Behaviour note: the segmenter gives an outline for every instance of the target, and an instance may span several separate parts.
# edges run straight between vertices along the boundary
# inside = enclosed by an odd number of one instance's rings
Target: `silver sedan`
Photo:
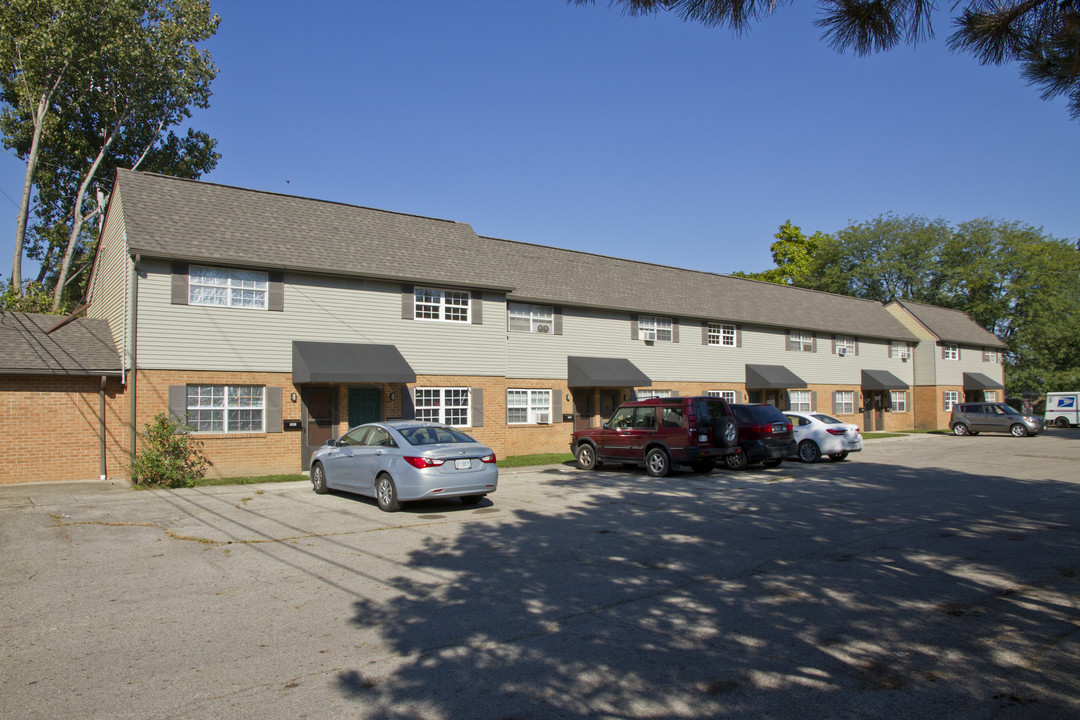
[[[312,453],[310,475],[315,493],[323,494],[333,489],[374,497],[382,511],[393,512],[399,510],[401,502],[445,497],[459,497],[465,505],[473,505],[497,488],[498,473],[495,452],[459,430],[440,424],[416,421],[386,421],[357,426]]]

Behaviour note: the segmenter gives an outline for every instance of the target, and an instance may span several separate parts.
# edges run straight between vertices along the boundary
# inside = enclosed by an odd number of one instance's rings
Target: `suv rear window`
[[[704,424],[708,424],[717,421],[728,416],[727,405],[721,400],[698,400],[695,405],[694,412],[696,417]]]
[[[774,406],[768,405],[733,405],[731,409],[737,420],[741,424],[771,423],[778,422],[789,422],[788,418]]]

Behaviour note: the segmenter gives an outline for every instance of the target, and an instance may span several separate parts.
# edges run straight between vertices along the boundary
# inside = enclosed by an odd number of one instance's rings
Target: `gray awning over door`
[[[746,386],[747,390],[804,388],[808,387],[807,383],[784,366],[772,365],[755,365],[747,364],[745,372],[746,378]]]
[[[568,386],[572,388],[577,387],[641,387],[653,385],[651,380],[628,359],[568,356]]]
[[[385,345],[317,342],[293,341],[292,379],[295,384],[310,383],[408,383],[416,381],[416,374],[394,345]]]
[[[979,373],[971,373],[965,372],[963,375],[963,386],[965,391],[972,391],[994,389],[1004,389],[1002,384],[983,374]]]
[[[877,391],[888,390],[905,390],[910,386],[905,382],[890,372],[882,370],[862,370],[861,387],[865,390]]]

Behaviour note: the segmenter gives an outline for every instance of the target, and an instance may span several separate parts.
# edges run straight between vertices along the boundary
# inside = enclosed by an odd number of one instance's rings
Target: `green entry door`
[[[348,392],[348,427],[381,420],[381,389],[376,387],[349,387]]]

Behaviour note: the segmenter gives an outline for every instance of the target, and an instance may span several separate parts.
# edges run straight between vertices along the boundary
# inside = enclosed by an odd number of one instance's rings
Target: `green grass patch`
[[[289,482],[308,480],[307,474],[281,474],[275,475],[248,477],[206,477],[196,480],[190,487],[199,487],[256,484],[266,483]]]
[[[573,453],[549,453],[547,454],[521,455],[502,458],[497,461],[497,466],[501,468],[512,468],[565,463],[575,461]]]

